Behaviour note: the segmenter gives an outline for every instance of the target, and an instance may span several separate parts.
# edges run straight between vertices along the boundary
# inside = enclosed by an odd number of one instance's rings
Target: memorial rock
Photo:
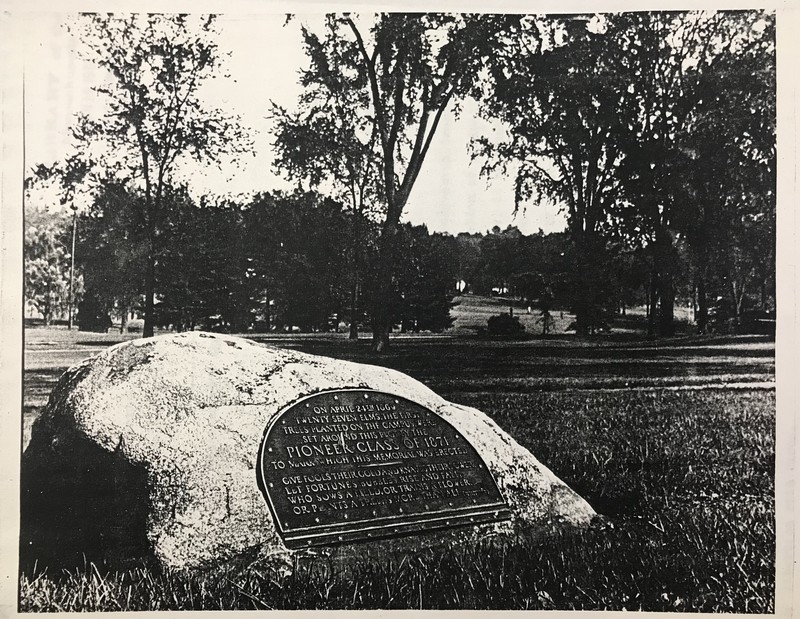
[[[445,401],[421,383],[397,371],[300,353],[230,336],[193,332],[136,340],[116,345],[65,372],[34,428],[22,462],[22,559],[46,564],[82,557],[110,561],[153,554],[164,566],[201,569],[234,560],[273,557],[284,560],[293,553],[319,551],[357,557],[365,547],[398,544],[410,550],[445,541],[473,543],[490,535],[510,535],[521,530],[587,525],[595,515],[591,507],[481,411]]]

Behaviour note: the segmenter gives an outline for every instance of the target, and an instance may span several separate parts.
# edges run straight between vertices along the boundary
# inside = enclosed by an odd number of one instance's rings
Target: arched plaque
[[[273,515],[277,530],[288,547],[336,544],[509,519],[511,513],[484,461],[470,443],[452,425],[428,409],[409,400],[379,391],[357,389],[321,392],[299,400],[282,411],[267,428],[258,459],[258,482]]]

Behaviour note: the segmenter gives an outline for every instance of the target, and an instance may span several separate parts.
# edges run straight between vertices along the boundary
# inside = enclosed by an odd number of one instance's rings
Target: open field
[[[486,327],[489,317],[502,313],[508,313],[511,308],[525,328],[525,333],[529,335],[541,335],[542,327],[539,311],[536,307],[527,306],[521,302],[499,297],[486,297],[470,295],[463,295],[455,299],[456,305],[450,310],[454,321],[451,331],[458,334],[473,334]],[[612,330],[618,334],[630,334],[640,330],[646,318],[644,307],[634,307],[627,310],[626,316],[617,316]],[[576,318],[568,311],[554,308],[550,313],[553,322],[550,332],[554,334],[564,334]],[[676,304],[675,311],[676,328],[678,332],[688,331],[688,322],[691,316],[691,309]]]
[[[352,343],[342,334],[311,334],[307,335],[245,335],[259,342],[342,359],[387,366],[408,373],[445,397],[457,401],[460,393],[488,392],[523,393],[570,389],[661,387],[711,387],[715,388],[772,387],[774,383],[774,343],[762,336],[685,337],[663,342],[605,337],[582,341],[572,336],[516,341],[497,341],[450,336],[397,336],[388,354],[379,355],[371,352],[367,338]],[[31,329],[26,332],[24,387],[24,434],[27,438],[30,424],[44,405],[58,377],[69,367],[113,344],[138,337],[134,334],[99,334],[57,329]]]
[[[366,340],[354,343],[336,335],[258,336],[259,341],[340,358],[390,366],[414,376],[450,400],[480,408],[590,502],[607,519],[591,530],[561,534],[545,541],[531,536],[506,546],[490,542],[469,551],[426,552],[414,557],[373,557],[348,574],[323,560],[300,562],[288,577],[266,566],[229,567],[200,575],[186,575],[143,564],[120,573],[89,564],[63,573],[40,566],[21,575],[21,610],[107,610],[313,608],[640,609],[654,611],[770,612],[774,607],[775,524],[774,519],[774,343],[762,337],[683,337],[661,342],[613,336],[581,341],[574,337],[499,342],[461,336],[398,337],[388,355],[373,355]],[[25,418],[33,419],[63,368],[119,340],[121,336],[34,329],[26,333]]]

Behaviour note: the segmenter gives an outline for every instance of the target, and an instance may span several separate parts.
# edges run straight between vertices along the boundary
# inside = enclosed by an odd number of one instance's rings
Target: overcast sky
[[[224,166],[221,170],[209,169],[198,175],[194,167],[189,182],[195,194],[236,195],[289,187],[271,168],[271,122],[266,118],[270,99],[291,109],[299,94],[298,71],[305,63],[299,27],[303,23],[313,27],[321,23],[319,15],[301,15],[284,27],[284,15],[237,15],[221,16],[219,47],[231,53],[226,65],[231,78],[216,80],[201,91],[209,103],[239,116],[254,138],[255,154]],[[540,227],[547,232],[563,229],[565,220],[552,205],[530,207],[524,214],[513,217],[513,183],[507,178],[486,179],[479,177],[479,163],[470,164],[467,146],[470,138],[491,131],[491,125],[477,118],[475,105],[468,101],[460,120],[447,115],[439,128],[406,208],[404,221],[427,224],[431,231],[462,232],[484,232],[495,226],[517,225],[524,233],[536,232]],[[69,127],[76,112],[98,111],[99,97],[89,89],[98,79],[98,69],[76,57],[76,43],[63,26],[66,15],[40,13],[26,23],[25,86],[26,133],[26,162],[29,167],[38,163],[50,163],[64,157],[69,150]]]

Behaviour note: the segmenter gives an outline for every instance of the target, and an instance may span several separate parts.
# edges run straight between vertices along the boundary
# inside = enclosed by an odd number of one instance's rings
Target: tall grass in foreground
[[[774,607],[774,392],[674,391],[587,392],[523,394],[457,393],[450,398],[482,409],[608,518],[604,525],[583,531],[562,532],[546,540],[525,538],[509,543],[487,541],[476,547],[426,551],[414,556],[371,559],[348,571],[322,560],[300,562],[290,576],[263,565],[188,575],[147,566],[110,574],[90,565],[71,572],[22,574],[20,581],[20,611],[315,608],[622,609],[658,611],[771,612]]]

